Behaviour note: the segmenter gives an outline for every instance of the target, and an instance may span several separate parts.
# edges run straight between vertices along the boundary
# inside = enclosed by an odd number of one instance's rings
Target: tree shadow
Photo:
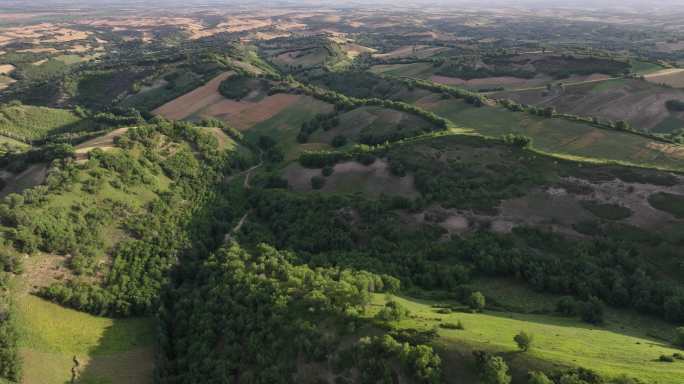
[[[97,346],[90,349],[87,358],[80,356],[75,357],[72,368],[72,380],[68,380],[64,384],[139,384],[152,383],[154,370],[156,322],[148,318],[137,318],[133,319],[115,319],[113,324],[106,328]]]

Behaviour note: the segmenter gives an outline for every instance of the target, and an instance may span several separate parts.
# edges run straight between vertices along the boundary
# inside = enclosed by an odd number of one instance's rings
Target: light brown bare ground
[[[8,75],[14,71],[15,70],[15,66],[10,64],[6,64],[4,65],[0,65],[0,74]]]
[[[222,119],[238,129],[243,130],[272,117],[299,101],[302,97],[301,95],[283,94],[277,94],[268,96],[257,102],[241,101],[236,101],[223,98],[201,110],[197,115],[202,118],[211,117]]]
[[[332,175],[326,178],[326,182],[321,191],[326,192],[348,193],[361,192],[369,196],[377,197],[382,194],[389,195],[395,195],[413,198],[419,195],[415,188],[413,175],[408,175],[404,177],[393,176],[389,171],[389,167],[386,161],[378,159],[372,164],[368,166],[353,161],[340,163],[334,166],[334,171]],[[294,162],[284,169],[283,175],[287,180],[292,189],[298,191],[311,191],[311,177],[321,175],[321,170],[305,168]]]
[[[672,69],[667,69],[643,76],[649,82],[660,84],[666,84],[673,87],[678,88],[684,88],[684,69],[678,68],[670,68]]]
[[[154,110],[153,113],[172,120],[177,120],[184,119],[192,115],[209,106],[218,102],[225,98],[217,91],[222,81],[234,74],[234,72],[230,71],[222,74],[216,77],[203,86],[196,89],[169,102]]]
[[[84,142],[75,147],[76,159],[79,160],[85,160],[89,152],[96,148],[106,150],[114,148],[114,140],[127,132],[130,128],[119,128],[101,136],[92,139]]]

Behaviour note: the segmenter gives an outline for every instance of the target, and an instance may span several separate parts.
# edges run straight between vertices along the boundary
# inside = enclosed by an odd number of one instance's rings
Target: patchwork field
[[[319,149],[329,146],[313,143],[301,144],[296,141],[302,124],[309,121],[319,114],[325,114],[333,111],[332,105],[307,96],[278,94],[271,97],[280,97],[288,103],[283,105],[281,109],[262,110],[257,104],[250,110],[264,118],[258,121],[254,118],[250,129],[245,134],[247,138],[255,142],[259,136],[264,135],[274,138],[278,146],[284,151],[286,161],[295,160],[303,150]],[[230,124],[234,124],[234,120],[229,117],[225,118]],[[248,113],[246,109],[243,114]]]
[[[334,165],[332,175],[325,178],[325,184],[319,191],[333,193],[353,193],[358,192],[371,197],[377,197],[382,194],[390,196],[401,196],[415,199],[419,194],[415,188],[413,176],[409,175],[402,177],[395,176],[390,173],[387,162],[379,159],[372,164],[367,166],[357,162],[345,162]],[[283,170],[283,177],[287,180],[291,189],[298,192],[312,192],[311,177],[322,176],[320,169],[307,169],[296,163],[292,163]]]
[[[431,63],[417,62],[419,63],[403,64],[385,64],[373,66],[370,70],[372,73],[400,77],[409,77],[423,79],[429,79],[433,74],[433,67]]]
[[[231,76],[234,72],[226,72],[211,80],[206,84],[161,106],[153,111],[154,114],[160,115],[168,119],[177,120],[185,119],[203,109],[223,99],[223,97],[218,91],[221,82]]]
[[[328,52],[323,46],[304,50],[289,51],[278,55],[273,58],[274,63],[281,66],[304,67],[309,67],[322,64],[329,56]]]
[[[443,47],[435,47],[427,45],[422,45],[419,44],[415,45],[409,45],[401,47],[385,53],[377,53],[373,54],[373,57],[381,59],[387,59],[408,58],[408,57],[421,59],[431,57],[440,52],[447,50],[449,48]]]
[[[549,106],[555,107],[559,112],[585,116],[597,117],[614,121],[625,120],[638,130],[666,133],[684,125],[684,112],[670,112],[666,106],[666,102],[670,100],[679,100],[684,101],[684,91],[660,86],[646,81],[634,79],[617,79],[607,81],[586,83],[575,85],[554,86],[549,89],[531,90],[512,92],[504,92],[493,94],[498,98],[510,98],[520,103],[536,105],[544,107]]]
[[[512,88],[514,89],[519,88],[540,87],[552,81],[551,77],[543,76],[538,76],[531,79],[520,78],[509,76],[482,78],[465,80],[458,78],[438,75],[434,75],[428,79],[439,84],[462,86],[468,88],[491,88],[502,87],[507,89]]]
[[[533,146],[540,150],[570,158],[592,159],[603,162],[619,162],[644,165],[671,170],[684,170],[684,147],[677,145],[665,143],[628,133],[596,128],[589,125],[558,119],[546,119],[523,113],[512,113],[500,107],[492,107],[474,108],[461,101],[453,100],[443,100],[435,95],[418,101],[418,105],[450,120],[460,127],[469,129],[473,132],[489,136],[499,136],[509,133],[517,133],[527,135],[533,139]]]
[[[339,115],[339,125],[326,131],[319,129],[311,135],[309,142],[318,142],[330,144],[336,136],[342,136],[354,142],[359,142],[367,144],[379,144],[394,136],[413,136],[423,132],[431,131],[433,127],[428,121],[415,115],[395,110],[378,107],[370,107],[364,106]]]
[[[218,89],[221,82],[233,74],[229,72],[216,77],[205,85],[166,104],[156,109],[154,113],[169,119],[181,120],[179,119],[199,120],[205,118],[217,118],[240,130],[245,130],[263,122],[273,119],[280,114],[294,108],[294,114],[304,113],[300,120],[304,121],[308,118],[312,118],[319,108],[315,107],[308,108],[304,105],[321,105],[325,104],[306,96],[287,94],[276,94],[268,96],[260,92],[254,93],[239,101],[228,99],[221,95]],[[299,112],[295,112],[302,108],[305,110]]]
[[[560,80],[555,80],[550,76],[543,74],[539,74],[531,78],[524,78],[512,76],[497,76],[467,79],[436,74],[435,67],[430,63],[418,62],[420,63],[376,65],[370,69],[371,73],[400,77],[408,77],[429,80],[437,83],[462,87],[470,89],[481,90],[497,89],[516,90],[537,89],[541,90],[545,89],[546,85],[559,81],[568,84],[603,81],[612,77],[604,74],[578,75],[572,75]]]

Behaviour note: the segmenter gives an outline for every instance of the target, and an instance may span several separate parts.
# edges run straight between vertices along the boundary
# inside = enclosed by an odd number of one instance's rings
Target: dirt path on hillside
[[[237,174],[231,176],[226,179],[226,182],[229,182],[237,177],[245,175],[245,178],[243,182],[243,187],[248,190],[251,189],[250,180],[252,172],[259,168],[263,165],[263,152],[260,152],[259,163],[253,166],[248,169]],[[241,218],[231,231],[225,235],[224,241],[227,243],[231,240],[233,235],[239,232],[246,221],[251,211],[247,211]]]

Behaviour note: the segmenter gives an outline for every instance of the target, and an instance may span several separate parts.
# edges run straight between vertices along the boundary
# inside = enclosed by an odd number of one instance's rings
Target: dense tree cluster
[[[0,208],[3,223],[14,228],[12,237],[16,247],[26,252],[43,251],[69,255],[69,266],[79,275],[92,275],[99,271],[98,258],[109,252],[112,263],[101,285],[78,279],[56,284],[41,290],[42,295],[58,302],[96,314],[124,315],[149,313],[155,309],[159,293],[168,272],[181,255],[192,249],[198,251],[220,236],[212,232],[214,226],[226,227],[228,223],[217,217],[220,213],[200,210],[206,204],[223,205],[231,195],[214,193],[224,174],[243,165],[245,161],[220,150],[215,137],[189,124],[160,121],[156,124],[130,130],[116,142],[128,151],[92,151],[88,162],[82,165],[67,161],[52,169],[45,185],[25,192],[23,196],[9,198]],[[124,192],[134,188],[154,189],[160,174],[173,182],[167,191],[161,192],[145,207],[137,208],[126,201],[106,199],[93,206],[60,207],[47,204],[53,196],[72,190],[77,183],[84,192],[97,195],[104,187],[119,189]],[[117,222],[129,235],[109,250],[104,247],[104,229]]]
[[[21,268],[20,258],[19,254],[12,249],[11,246],[3,241],[0,245],[0,381],[6,380],[10,382],[19,382],[21,373],[21,362],[17,348],[18,336],[12,319],[10,291],[10,278],[12,274],[20,272]]]
[[[161,382],[186,383],[209,382],[231,382],[239,377],[240,381],[259,383],[291,383],[297,368],[292,355],[311,361],[325,361],[333,358],[339,341],[323,324],[341,324],[353,322],[354,314],[360,312],[368,302],[370,293],[396,289],[397,285],[395,279],[366,272],[335,268],[312,268],[305,265],[293,265],[290,260],[296,259],[291,253],[278,251],[268,245],[260,245],[251,253],[234,243],[221,249],[195,267],[186,266],[173,283],[175,287],[164,296],[160,316],[160,347],[163,353],[158,366],[158,372]],[[403,357],[407,363],[423,370],[417,373],[429,376],[435,362],[422,366],[420,353],[407,346],[408,356]]]
[[[312,120],[304,122],[300,128],[300,131],[297,137],[297,141],[300,143],[306,143],[310,135],[320,129],[327,131],[339,125],[339,117],[337,112],[333,112],[326,114],[317,114]]]

